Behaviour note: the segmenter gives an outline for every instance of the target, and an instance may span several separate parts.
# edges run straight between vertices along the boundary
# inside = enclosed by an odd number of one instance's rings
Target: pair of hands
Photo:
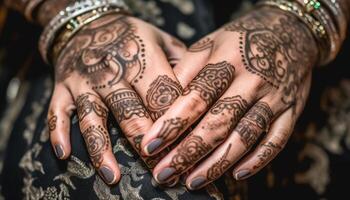
[[[52,145],[58,158],[65,159],[70,155],[70,116],[73,110],[77,110],[80,128],[93,164],[107,184],[115,184],[120,178],[120,172],[112,150],[106,124],[108,115],[110,110],[118,122],[126,137],[152,170],[156,181],[162,184],[174,182],[186,172],[186,184],[189,189],[198,189],[217,179],[233,166],[232,175],[238,180],[244,179],[256,173],[277,155],[286,143],[303,108],[309,92],[312,70],[317,58],[317,48],[315,42],[306,26],[293,16],[274,8],[257,8],[205,37],[187,49],[182,43],[148,23],[129,16],[111,15],[101,18],[84,27],[70,42],[61,54],[55,67],[55,76],[56,82],[49,110],[48,119]],[[177,144],[173,143],[183,134],[188,134]],[[170,144],[173,150],[168,152]]]

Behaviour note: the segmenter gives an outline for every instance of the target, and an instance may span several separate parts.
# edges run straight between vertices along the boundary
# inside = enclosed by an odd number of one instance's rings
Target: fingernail
[[[174,174],[176,170],[173,168],[166,168],[162,170],[157,176],[156,180],[160,183],[164,183],[168,178]]]
[[[109,167],[103,166],[99,168],[99,170],[103,178],[106,182],[106,183],[111,184],[115,181],[115,176],[111,169],[107,168]]]
[[[55,149],[55,153],[56,155],[59,159],[63,158],[65,154],[64,153],[63,149],[61,145],[57,144],[54,149]]]
[[[194,179],[193,179],[191,183],[189,185],[190,188],[189,189],[193,190],[198,189],[203,186],[206,182],[206,178],[202,177],[198,177]]]
[[[242,170],[238,172],[235,174],[235,179],[237,180],[241,180],[246,178],[251,174],[249,170]]]
[[[158,138],[153,140],[147,145],[146,149],[148,154],[152,154],[158,147],[161,147],[159,146],[163,143],[163,139]]]

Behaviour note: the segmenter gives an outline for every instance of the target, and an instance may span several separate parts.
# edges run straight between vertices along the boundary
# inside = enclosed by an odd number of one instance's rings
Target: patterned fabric
[[[350,161],[350,73],[349,66],[343,64],[350,49],[350,41],[348,40],[337,60],[327,67],[315,70],[310,98],[293,136],[283,152],[264,170],[247,181],[236,182],[229,173],[205,189],[197,192],[189,192],[181,183],[173,188],[159,188],[152,185],[151,174],[130,146],[112,117],[109,124],[113,149],[122,169],[122,178],[119,184],[113,187],[108,186],[100,179],[90,162],[79,128],[76,115],[72,119],[71,139],[72,143],[72,156],[66,161],[57,160],[51,148],[46,121],[46,115],[53,86],[50,68],[43,64],[36,50],[36,44],[40,29],[25,22],[23,18],[16,13],[7,13],[3,8],[0,12],[0,39],[0,167],[2,172],[0,178],[1,193],[0,198],[15,200],[20,199],[137,199],[230,199],[235,200],[242,199],[346,199],[348,185]],[[133,10],[139,11],[138,15],[189,44],[212,31],[253,4],[249,1],[169,0],[129,0]]]

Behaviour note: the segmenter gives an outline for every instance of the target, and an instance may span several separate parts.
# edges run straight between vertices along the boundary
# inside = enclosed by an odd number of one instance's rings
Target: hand
[[[151,25],[132,17],[121,15],[108,15],[97,20],[84,27],[69,43],[59,57],[55,70],[55,86],[49,110],[48,119],[52,145],[58,158],[65,159],[70,155],[71,149],[69,137],[70,117],[73,109],[77,109],[80,128],[86,144],[92,162],[106,183],[113,184],[119,180],[120,172],[111,147],[111,143],[106,124],[109,110],[111,110],[121,128],[136,150],[140,152],[140,143],[144,133],[150,128],[154,120],[161,116],[182,92],[182,86],[178,83],[168,59],[173,65],[186,49],[182,43]],[[148,158],[148,164],[153,165],[152,160]]]
[[[317,58],[317,47],[309,29],[294,16],[274,8],[259,8],[232,22],[201,40],[189,48],[187,53],[174,69],[176,76],[185,89],[184,94],[178,98],[165,114],[157,120],[144,137],[141,146],[145,154],[150,155],[156,154],[173,142],[191,125],[199,121],[194,130],[154,168],[153,175],[158,182],[168,181],[182,174],[194,166],[186,180],[186,184],[189,189],[198,189],[218,178],[234,164],[233,175],[238,180],[245,179],[258,171],[276,156],[286,143],[293,129],[295,122],[302,111],[309,92],[312,70]]]

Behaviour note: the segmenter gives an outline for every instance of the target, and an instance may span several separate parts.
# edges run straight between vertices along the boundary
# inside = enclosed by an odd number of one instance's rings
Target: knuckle
[[[141,118],[132,118],[122,122],[120,125],[124,132],[127,137],[133,137],[137,135],[137,134],[144,133],[149,127],[149,126],[146,120],[144,120]]]
[[[189,110],[196,114],[200,114],[206,109],[207,105],[206,103],[198,92],[193,92],[195,93],[191,93],[190,97],[187,102],[187,103],[183,104],[187,107],[184,109]]]

